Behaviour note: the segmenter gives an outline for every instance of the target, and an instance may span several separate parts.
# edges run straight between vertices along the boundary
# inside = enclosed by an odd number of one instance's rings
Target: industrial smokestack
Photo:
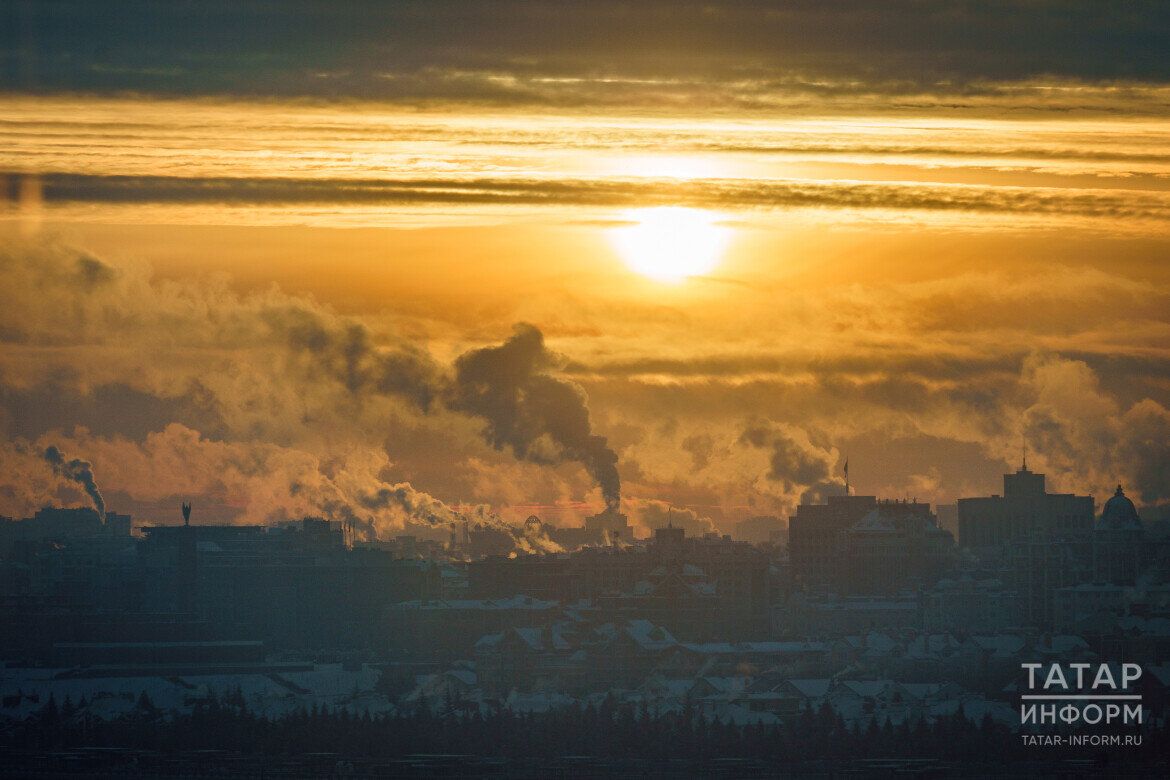
[[[73,459],[66,461],[60,450],[55,446],[50,445],[44,452],[43,456],[46,462],[50,464],[54,473],[58,476],[81,485],[92,501],[103,523],[105,522],[106,511],[105,502],[96,484],[91,463],[78,459]]]

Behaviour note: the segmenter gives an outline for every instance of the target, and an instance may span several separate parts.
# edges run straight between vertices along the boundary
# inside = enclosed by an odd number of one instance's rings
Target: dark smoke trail
[[[357,398],[367,394],[400,396],[410,400],[425,413],[440,399],[449,409],[486,420],[483,436],[497,449],[509,448],[517,458],[543,464],[573,461],[581,463],[600,486],[608,508],[616,512],[620,503],[620,482],[616,455],[608,446],[605,437],[593,434],[585,395],[578,386],[555,378],[547,372],[559,366],[560,358],[545,348],[542,333],[534,326],[522,323],[515,326],[513,335],[501,345],[469,351],[456,359],[453,377],[420,348],[403,342],[385,350],[377,348],[368,330],[360,324],[336,325],[307,310],[283,309],[267,312],[266,317],[274,332],[282,334],[294,352],[311,356],[315,367],[342,384]]]
[[[105,502],[96,484],[91,463],[78,459],[73,459],[66,461],[60,450],[55,446],[49,446],[44,453],[44,458],[51,466],[56,475],[81,485],[92,500],[99,515],[104,523],[106,512]]]
[[[579,461],[599,484],[608,508],[616,511],[620,504],[620,479],[617,469],[617,457],[603,436],[593,434],[584,392],[576,386],[545,373],[558,363],[556,356],[545,348],[542,333],[535,327],[523,323],[515,326],[514,334],[500,346],[483,348],[465,353],[455,361],[455,378],[447,404],[453,409],[480,417],[488,422],[484,436],[497,449],[510,448],[516,457],[538,463]]]

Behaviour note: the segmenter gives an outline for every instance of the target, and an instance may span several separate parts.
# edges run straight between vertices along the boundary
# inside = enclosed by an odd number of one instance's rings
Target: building
[[[873,496],[828,496],[824,505],[801,504],[789,523],[789,556],[795,576],[804,585],[827,585],[862,592],[896,590],[915,580],[929,580],[940,575],[950,563],[953,540],[949,532],[941,529],[928,504],[915,501],[879,501]]]
[[[738,540],[759,543],[777,543],[782,546],[786,543],[787,529],[779,517],[767,515],[748,517],[734,525],[733,537]]]
[[[615,544],[631,542],[635,539],[633,528],[629,525],[628,516],[612,508],[608,508],[597,514],[585,518],[585,528],[587,532],[601,543]]]
[[[952,503],[950,504],[936,504],[935,509],[939,527],[950,532],[953,538],[958,539],[959,534],[958,519],[958,508],[957,504]]]
[[[20,520],[11,520],[0,518],[0,558],[8,557],[17,543],[47,541],[63,543],[83,539],[129,539],[131,532],[131,515],[107,512],[104,517],[90,507],[74,508],[44,507],[36,512],[33,517]]]
[[[923,612],[925,630],[939,632],[962,631],[995,632],[1008,629],[1018,617],[1018,597],[1015,591],[1005,587],[1001,581],[993,578],[980,579],[965,576],[941,580],[923,594]]]
[[[951,565],[954,542],[949,532],[940,528],[928,504],[915,501],[882,501],[862,519],[842,532],[840,554],[843,567],[838,580],[852,592],[864,594],[890,593],[912,584],[928,583],[938,579]]]
[[[230,637],[262,636],[274,649],[318,649],[377,648],[390,641],[377,618],[393,603],[437,596],[441,590],[439,567],[426,561],[397,559],[385,551],[363,546],[349,548],[340,524],[312,517],[280,527],[191,525],[146,527],[139,551],[146,584],[144,608],[154,611],[188,614],[210,623],[218,633]]]
[[[773,635],[779,637],[835,637],[853,634],[900,629],[918,629],[922,627],[922,612],[920,600],[913,593],[904,592],[882,597],[796,597],[787,608],[778,606],[773,610],[772,621]]]
[[[877,506],[876,496],[829,495],[826,504],[800,504],[789,522],[789,556],[796,578],[805,583],[828,583],[840,580],[842,561],[841,557],[842,533],[859,522]]]
[[[1031,472],[1024,464],[1015,474],[1004,474],[1004,491],[1002,496],[959,498],[958,506],[959,544],[968,548],[1002,547],[1029,537],[1046,540],[1088,533],[1093,529],[1094,510],[1092,497],[1069,494],[1049,494],[1045,488],[1045,475]]]
[[[578,527],[540,526],[551,540],[565,549],[572,550],[587,546],[623,546],[635,541],[634,528],[628,523],[628,516],[612,508],[606,508],[602,512],[586,517],[583,526]],[[532,516],[528,522],[540,523],[539,518]]]
[[[1132,501],[1127,497],[1119,483],[1114,496],[1106,502],[1099,520],[1093,531],[1093,563],[1094,577],[1097,582],[1120,584],[1134,584],[1143,566],[1145,532],[1142,522]]]

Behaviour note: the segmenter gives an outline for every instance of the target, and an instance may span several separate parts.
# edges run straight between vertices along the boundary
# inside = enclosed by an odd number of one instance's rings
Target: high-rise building
[[[1004,491],[1002,496],[958,499],[959,543],[965,547],[999,547],[1025,538],[1052,539],[1087,533],[1092,530],[1094,518],[1092,497],[1069,494],[1051,494],[1046,492],[1044,475],[1029,471],[1025,463],[1015,474],[1004,474]]]
[[[950,533],[940,527],[928,504],[912,501],[893,501],[883,500],[861,520],[843,532],[843,544],[840,554],[844,567],[840,581],[853,591],[861,593],[892,592],[911,584],[935,581],[952,563],[954,540]]]
[[[792,567],[797,577],[805,582],[829,582],[838,580],[842,563],[841,552],[844,532],[859,522],[877,506],[876,496],[838,495],[829,495],[826,504],[800,504],[789,522],[789,554]]]

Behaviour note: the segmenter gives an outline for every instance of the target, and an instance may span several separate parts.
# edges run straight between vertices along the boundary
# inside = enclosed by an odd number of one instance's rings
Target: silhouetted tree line
[[[1166,727],[1146,731],[1142,746],[1093,750],[1024,747],[1019,735],[988,717],[976,724],[961,714],[895,725],[877,718],[861,729],[851,728],[827,704],[816,710],[806,709],[785,724],[739,726],[704,717],[689,706],[679,713],[660,714],[608,700],[597,706],[567,707],[541,714],[517,713],[499,707],[486,714],[449,698],[437,714],[425,705],[391,715],[359,715],[313,707],[270,720],[250,711],[239,690],[198,700],[189,714],[162,713],[143,692],[131,714],[104,722],[84,714],[85,701],[59,704],[51,697],[36,716],[0,732],[0,745],[25,751],[50,751],[93,746],[164,752],[216,750],[248,755],[288,755],[326,753],[354,758],[385,759],[417,754],[442,753],[522,759],[584,756],[701,762],[724,758],[749,758],[780,764],[867,759],[934,759],[950,762],[1034,761],[1067,758],[1119,757],[1128,762],[1160,762]]]

